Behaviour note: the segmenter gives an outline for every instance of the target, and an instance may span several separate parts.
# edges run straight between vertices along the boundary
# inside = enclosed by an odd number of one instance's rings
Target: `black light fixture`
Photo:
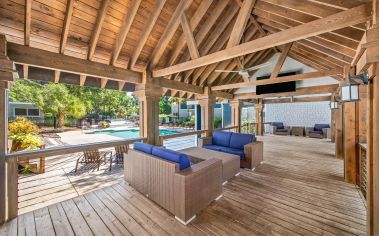
[[[355,76],[351,76],[349,75],[346,79],[345,83],[340,86],[340,98],[342,102],[352,102],[359,101],[359,89],[360,83],[356,82],[356,80],[362,80],[364,84],[368,84],[368,77],[367,73],[363,73]]]
[[[335,97],[336,96],[332,96],[332,98],[330,104],[330,108],[333,109],[338,109],[338,102]]]

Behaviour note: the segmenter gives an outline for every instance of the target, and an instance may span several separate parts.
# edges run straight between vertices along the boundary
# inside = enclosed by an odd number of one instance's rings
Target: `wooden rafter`
[[[24,33],[24,45],[28,46],[30,45],[30,41],[31,25],[31,16],[32,0],[25,0],[25,16]]]
[[[199,24],[200,24],[201,20],[206,13],[213,1],[214,0],[203,0],[205,1],[201,1],[201,3],[194,15],[190,21],[191,31],[192,33]],[[174,50],[168,61],[168,65],[172,65],[179,56],[179,55],[184,48],[186,41],[185,35],[182,35],[177,42]],[[215,10],[214,8],[212,12],[213,14],[217,14],[217,6]],[[223,1],[225,5],[229,1]]]
[[[27,65],[23,65],[23,77],[24,79],[28,79],[28,76],[29,72],[28,72],[29,70],[29,66]]]
[[[125,40],[129,32],[140,5],[141,1],[142,0],[133,0],[130,6],[131,6],[128,12],[123,21],[123,24],[119,33],[115,41],[111,58],[111,63],[113,66],[116,62],[123,46],[124,46]]]
[[[227,49],[235,46],[239,44],[243,35],[247,22],[250,16],[251,12],[256,0],[244,0],[242,4],[238,15],[232,32],[227,45]]]
[[[183,11],[183,14],[181,16],[181,23],[182,27],[185,37],[190,54],[192,59],[196,59],[196,58],[200,57],[200,56],[192,30],[189,22],[185,13]]]
[[[171,18],[165,29],[165,30],[160,39],[151,56],[151,59],[149,67],[150,69],[154,68],[159,61],[163,53],[166,48],[172,37],[176,31],[180,23],[180,18],[183,12],[191,5],[192,1],[193,0],[181,0]]]
[[[100,34],[107,11],[110,0],[102,0],[101,6],[98,13],[94,30],[93,30],[90,41],[89,46],[88,57],[87,55],[88,60],[92,60]]]
[[[292,43],[288,43],[284,48],[271,74],[270,79],[277,77],[285,61],[292,46]]]
[[[366,21],[370,18],[371,10],[371,5],[367,4],[364,4],[357,7],[317,20],[273,34],[230,48],[205,56],[196,59],[163,69],[153,71],[153,76],[156,77],[165,76],[187,70],[207,65],[221,61],[244,55],[261,50],[281,45],[328,32],[348,26],[358,24]]]
[[[138,43],[136,47],[135,47],[130,61],[129,66],[130,69],[134,67],[143,48],[160,14],[165,4],[166,0],[157,0],[154,6],[153,11],[150,16],[138,41]]]
[[[121,68],[77,58],[61,54],[54,53],[39,49],[25,46],[13,43],[8,43],[8,57],[13,61],[22,64],[26,64],[44,68],[79,74],[83,74],[91,76],[116,80],[120,81],[124,81],[137,84],[141,82],[142,74],[140,73]]]
[[[64,21],[63,28],[61,36],[59,52],[62,54],[63,54],[66,46],[69,30],[73,12],[75,0],[68,0],[67,3],[66,7],[66,11]]]
[[[84,86],[86,81],[86,77],[88,76],[81,74],[79,80],[79,84],[80,86]]]

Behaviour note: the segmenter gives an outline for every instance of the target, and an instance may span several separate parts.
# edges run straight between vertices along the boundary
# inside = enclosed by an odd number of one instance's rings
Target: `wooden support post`
[[[1,124],[0,131],[0,225],[5,222],[6,218],[6,161],[5,157],[7,152],[7,123],[7,106],[8,102],[7,99],[8,95],[7,86],[8,82],[0,81],[0,126]]]
[[[333,109],[332,111],[331,109],[331,142],[335,143],[335,138],[336,122],[337,109]]]
[[[358,170],[359,162],[358,164],[357,145],[357,138],[356,115],[356,102],[348,102],[343,105],[343,141],[344,145],[343,145],[345,165],[345,181],[350,183],[357,184],[357,176],[359,172]]]
[[[229,103],[231,107],[231,126],[238,126],[237,131],[237,132],[241,132],[241,117],[243,102],[240,100],[233,100],[229,102]]]
[[[206,134],[207,136],[211,136],[213,132],[214,126],[214,105],[216,101],[216,99],[211,93],[211,91],[209,87],[205,87],[204,95],[199,96],[199,104],[201,108],[201,129],[203,130],[207,130]]]
[[[342,159],[344,158],[343,153],[343,112],[343,104],[339,105],[338,104],[338,108],[335,113],[335,156],[340,159]]]
[[[137,85],[135,93],[139,100],[140,118],[140,133],[141,137],[147,137],[147,143],[155,145],[163,145],[159,143],[159,100],[162,94],[162,88],[155,85],[151,83],[151,78],[147,78],[144,84]]]
[[[259,99],[259,103],[254,105],[255,110],[256,122],[256,135],[262,136],[263,134],[263,103],[263,99]]]

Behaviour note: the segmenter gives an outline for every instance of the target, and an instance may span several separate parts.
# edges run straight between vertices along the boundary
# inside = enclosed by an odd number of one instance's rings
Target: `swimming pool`
[[[132,138],[136,138],[140,137],[139,130],[133,129],[129,129],[131,130],[110,130],[96,131],[93,133],[99,133],[106,134],[117,137],[128,139]],[[168,130],[160,130],[160,136],[175,134],[179,133],[179,132]]]

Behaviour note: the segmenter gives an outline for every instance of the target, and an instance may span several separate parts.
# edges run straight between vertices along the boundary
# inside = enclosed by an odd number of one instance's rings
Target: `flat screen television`
[[[263,85],[257,85],[256,88],[256,94],[258,95],[276,93],[292,92],[296,91],[296,81],[289,81],[291,82],[286,82],[273,84]],[[281,77],[293,75],[297,74],[296,70],[295,72],[291,72],[281,73],[277,77]],[[262,80],[269,79],[271,75],[266,75],[268,76],[263,76],[255,78],[258,80]]]

